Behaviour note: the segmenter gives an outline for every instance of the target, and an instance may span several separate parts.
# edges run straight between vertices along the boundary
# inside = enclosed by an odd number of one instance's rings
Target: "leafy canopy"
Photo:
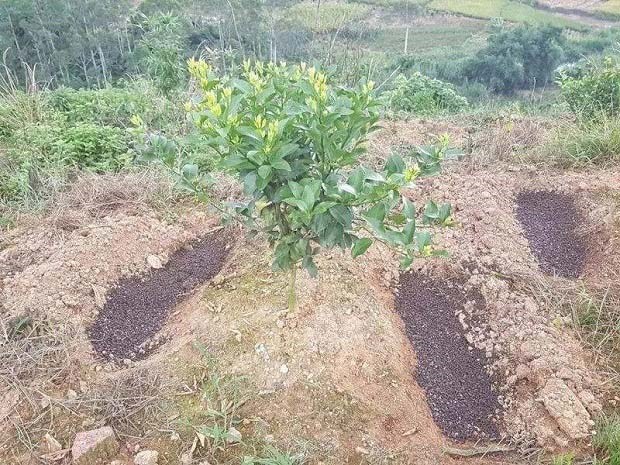
[[[401,74],[395,78],[393,89],[387,93],[389,105],[392,110],[409,112],[420,115],[429,116],[442,112],[457,112],[465,109],[468,105],[467,99],[457,93],[452,85],[446,82],[426,76],[418,72],[414,72],[409,78]]]
[[[590,120],[600,116],[615,117],[620,115],[620,63],[609,56],[601,65],[590,64],[581,75],[573,76],[567,72],[560,73],[559,82],[563,96],[571,109],[580,119]]]
[[[406,160],[399,155],[391,155],[379,172],[359,164],[368,135],[377,128],[380,106],[374,95],[372,82],[362,82],[352,89],[331,86],[326,75],[313,67],[280,65],[246,62],[239,77],[218,76],[207,62],[190,60],[189,70],[202,92],[201,98],[187,104],[187,109],[209,146],[220,155],[222,166],[236,175],[243,183],[248,202],[236,206],[236,211],[245,217],[249,225],[265,233],[275,249],[274,270],[294,269],[300,261],[313,276],[317,272],[313,257],[321,247],[350,249],[353,257],[363,254],[375,239],[392,246],[403,254],[402,266],[408,266],[416,253],[432,254],[430,233],[423,229],[433,223],[449,223],[451,208],[428,203],[420,226],[416,221],[417,209],[399,191],[421,175],[436,172],[445,149],[445,145],[419,150]],[[199,190],[205,185],[205,177],[197,165],[189,163],[181,168],[184,184]]]
[[[483,83],[493,91],[509,94],[516,90],[546,85],[551,77],[553,72],[563,59],[565,42],[561,29],[549,26],[536,27],[530,26],[521,26],[516,28],[507,30],[499,29],[488,38],[487,46],[466,62],[464,71],[469,80]]]

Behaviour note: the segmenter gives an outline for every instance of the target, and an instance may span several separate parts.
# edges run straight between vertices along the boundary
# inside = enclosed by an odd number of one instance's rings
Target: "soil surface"
[[[413,343],[418,360],[417,381],[425,391],[434,420],[447,436],[459,440],[500,437],[495,420],[500,405],[490,377],[485,368],[486,360],[483,351],[470,347],[465,337],[463,328],[457,316],[468,300],[478,307],[486,307],[482,295],[468,296],[458,283],[448,280],[435,280],[416,273],[405,273],[401,277],[396,306],[404,321],[407,335]]]
[[[516,199],[517,205],[517,217],[523,227],[531,249],[538,260],[541,268],[544,272],[568,278],[576,278],[581,275],[586,261],[587,249],[585,242],[576,232],[580,222],[580,216],[573,198],[569,195],[562,193],[550,191],[527,191],[519,194]]]
[[[220,235],[210,234],[194,244],[175,253],[165,267],[153,271],[147,276],[123,278],[107,297],[106,302],[94,323],[88,330],[89,337],[95,350],[99,355],[118,360],[128,359],[132,360],[143,359],[156,344],[152,339],[163,326],[169,315],[184,296],[197,287],[211,279],[218,274],[228,253],[225,239]]]

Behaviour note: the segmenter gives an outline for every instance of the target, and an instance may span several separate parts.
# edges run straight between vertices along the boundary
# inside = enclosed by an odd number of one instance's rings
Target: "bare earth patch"
[[[195,391],[196,340],[232,376],[244,378],[254,393],[243,405],[243,421],[237,426],[244,438],[261,437],[284,450],[304,450],[313,464],[373,463],[455,464],[442,450],[451,443],[435,423],[426,393],[416,381],[433,360],[417,355],[407,336],[407,324],[395,310],[394,293],[399,277],[396,257],[377,245],[358,261],[337,252],[323,254],[319,259],[320,276],[314,280],[302,272],[298,285],[300,308],[293,315],[286,315],[286,275],[271,272],[269,252],[261,238],[239,240],[219,278],[196,288],[177,306],[158,334],[167,341],[148,357],[121,370],[96,360],[85,333],[105,304],[101,298],[122,279],[143,274],[152,267],[147,257],[155,254],[164,264],[174,252],[212,228],[215,220],[192,208],[176,220],[147,205],[135,210],[116,208],[101,215],[88,214],[67,230],[44,222],[13,231],[4,239],[1,253],[3,318],[25,314],[40,318],[71,321],[77,327],[70,355],[72,368],[44,386],[33,377],[28,399],[3,384],[0,394],[9,408],[2,415],[15,420],[26,404],[33,418],[71,418],[71,425],[59,429],[68,433],[88,426],[89,417],[74,417],[70,410],[54,407],[59,396],[75,408],[96,383],[132,372],[165,372],[180,393]],[[481,368],[494,381],[503,415],[498,418],[507,440],[523,447],[576,448],[588,442],[593,418],[602,406],[602,383],[590,355],[580,344],[563,316],[550,309],[532,290],[532,284],[543,281],[552,286],[565,286],[566,280],[545,275],[536,260],[514,211],[518,192],[549,190],[575,195],[577,208],[583,213],[580,234],[591,239],[583,275],[585,282],[608,279],[606,257],[617,257],[614,234],[605,232],[613,223],[620,173],[612,170],[574,173],[543,172],[514,167],[469,173],[466,166],[454,166],[446,175],[426,180],[408,194],[414,201],[429,197],[454,203],[456,225],[440,233],[436,242],[451,253],[450,259],[420,260],[414,264],[414,276],[432,276],[439,284],[461,275],[463,295],[480,295],[486,304],[454,306],[442,318],[460,325],[463,346],[480,355]],[[172,444],[167,438],[180,426],[173,424],[143,432],[168,464],[179,464],[181,455],[191,447],[191,441]],[[9,463],[29,463],[12,422],[1,433],[9,439],[0,454]],[[123,440],[120,454],[127,454],[139,439],[130,439],[131,431],[117,421]],[[177,413],[181,420],[198,408],[189,404]],[[39,425],[30,438],[37,445],[45,429]],[[473,463],[490,463],[490,458],[480,458]]]

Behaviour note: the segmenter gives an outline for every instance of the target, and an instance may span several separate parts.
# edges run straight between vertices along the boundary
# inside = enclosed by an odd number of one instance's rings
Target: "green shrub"
[[[563,59],[563,48],[565,41],[561,29],[548,26],[539,27],[527,26],[523,26],[512,29],[496,31],[488,38],[487,46],[466,62],[464,69],[464,74],[469,80],[486,84],[492,91],[507,94],[513,93],[515,90],[535,87],[544,87],[552,76],[553,72]]]
[[[295,307],[294,291],[296,270],[301,265],[313,276],[317,271],[313,257],[323,248],[340,248],[351,251],[353,258],[363,254],[373,243],[373,238],[394,248],[402,254],[402,265],[407,268],[417,254],[433,255],[430,231],[417,229],[416,224],[444,224],[449,221],[450,207],[429,203],[422,214],[400,192],[423,173],[425,168],[443,158],[445,146],[433,147],[408,160],[396,154],[390,157],[379,172],[360,165],[368,135],[377,128],[381,106],[373,93],[373,83],[358,83],[354,89],[332,86],[324,72],[302,65],[292,66],[245,62],[240,78],[217,75],[206,62],[192,60],[188,65],[202,92],[202,99],[188,104],[188,112],[210,147],[221,156],[221,165],[243,181],[248,201],[237,206],[236,211],[248,226],[265,234],[274,248],[273,269],[291,271],[289,310]],[[196,164],[181,164],[165,149],[159,154],[173,168],[178,167],[182,184],[202,196],[208,179]]]
[[[112,87],[101,89],[82,89],[78,90],[67,88],[61,88],[49,93],[49,100],[52,107],[64,115],[68,123],[86,122],[112,126],[127,127],[132,116],[138,114],[143,115],[151,111],[153,104],[152,95],[147,95],[132,88],[123,88]]]
[[[562,94],[572,111],[581,119],[593,119],[600,115],[615,116],[620,115],[620,64],[611,58],[607,58],[600,66],[593,65],[581,73],[572,75],[565,72],[560,75],[559,82],[562,90]]]
[[[116,171],[128,163],[131,159],[129,152],[129,134],[121,128],[106,126],[101,126],[89,123],[78,123],[65,129],[62,135],[55,143],[54,147],[57,156],[67,163],[85,169],[91,169],[97,171]]]
[[[572,164],[583,164],[594,163],[598,164],[613,163],[620,161],[620,117],[604,117],[598,120],[587,121],[579,124],[567,124],[559,129],[549,148],[552,156],[560,161],[567,160]]]
[[[408,78],[403,75],[399,75],[394,82],[394,87],[391,91],[387,92],[387,98],[391,109],[395,111],[403,111],[413,113],[419,115],[429,116],[442,112],[457,112],[462,110],[468,106],[467,99],[459,95],[455,90],[453,86],[448,83],[435,79],[430,78],[419,73],[415,73]]]

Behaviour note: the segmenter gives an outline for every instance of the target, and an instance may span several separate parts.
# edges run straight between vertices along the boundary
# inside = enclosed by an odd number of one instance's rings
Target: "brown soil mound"
[[[567,194],[551,191],[526,191],[519,194],[516,199],[517,205],[517,217],[523,227],[531,249],[538,260],[541,268],[544,272],[568,278],[578,278],[582,272],[586,261],[587,249],[584,241],[576,232],[580,222],[580,216],[573,198]]]
[[[198,241],[193,247],[183,249],[175,253],[165,267],[155,270],[148,276],[123,278],[110,293],[102,310],[88,332],[89,337],[96,352],[101,355],[114,359],[143,359],[153,346],[151,338],[162,328],[169,314],[184,296],[201,284],[211,279],[218,274],[228,253],[225,239],[221,236],[212,234]]]
[[[417,381],[425,391],[434,420],[447,436],[459,440],[499,437],[499,431],[494,418],[499,410],[500,405],[489,375],[485,369],[486,359],[483,351],[470,347],[464,335],[464,330],[457,316],[468,300],[478,307],[485,307],[482,295],[468,295],[457,282],[449,280],[434,280],[417,273],[405,273],[401,277],[396,306],[404,321],[408,337],[413,343],[418,360]]]

